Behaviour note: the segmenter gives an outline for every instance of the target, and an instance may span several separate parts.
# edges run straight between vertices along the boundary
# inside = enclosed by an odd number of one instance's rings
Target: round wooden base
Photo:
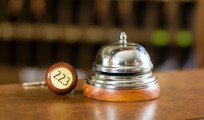
[[[86,83],[84,83],[83,88],[83,95],[89,98],[97,99],[97,100],[114,101],[120,102],[137,101],[143,101],[155,99],[159,97],[160,95],[160,88],[158,83],[153,86],[148,87],[148,88],[133,90],[116,90],[108,89],[98,88],[90,85]]]

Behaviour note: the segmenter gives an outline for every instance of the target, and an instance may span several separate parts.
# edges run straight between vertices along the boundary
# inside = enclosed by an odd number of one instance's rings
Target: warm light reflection
[[[141,116],[141,120],[152,120],[154,117],[155,111],[156,113],[157,104],[155,102],[157,101],[153,101],[153,103],[149,103],[148,105],[143,108],[143,111]]]
[[[143,120],[149,120],[153,119],[156,111],[157,105],[157,100],[152,100],[154,101],[135,102],[127,102],[123,103],[117,102],[98,102],[93,105],[93,111],[94,119],[101,120],[113,120],[124,119],[123,117],[125,116],[126,117],[125,119],[131,118]]]

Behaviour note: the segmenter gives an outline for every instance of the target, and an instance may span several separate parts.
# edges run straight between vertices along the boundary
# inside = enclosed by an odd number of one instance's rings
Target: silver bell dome
[[[151,70],[153,67],[152,63],[148,54],[144,47],[143,47],[140,45],[135,43],[131,43],[126,41],[127,36],[126,35],[123,31],[120,36],[120,38],[119,42],[117,42],[109,44],[106,45],[101,48],[97,55],[94,63],[93,64],[93,70],[95,71],[109,73],[142,73],[151,71]]]
[[[127,37],[123,31],[120,35],[120,39],[119,42],[109,44],[102,47],[98,53],[94,62],[93,63],[93,69],[86,79],[86,83],[92,86],[100,88],[111,89],[122,90],[139,89],[146,88],[153,85],[157,84],[157,79],[154,75],[153,77],[152,71],[153,65],[147,52],[143,47],[137,44],[128,42],[126,40]]]

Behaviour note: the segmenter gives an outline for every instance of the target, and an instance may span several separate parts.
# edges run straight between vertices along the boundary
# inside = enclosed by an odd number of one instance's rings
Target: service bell
[[[83,92],[84,96],[91,98],[100,100],[113,101],[118,101],[122,102],[127,101],[142,101],[154,99],[159,97],[160,93],[160,88],[156,77],[152,73],[153,65],[147,52],[144,47],[138,44],[134,43],[127,42],[127,36],[123,31],[120,35],[120,39],[119,42],[109,44],[102,47],[98,53],[93,64],[93,68],[89,76],[87,77],[83,87]]]

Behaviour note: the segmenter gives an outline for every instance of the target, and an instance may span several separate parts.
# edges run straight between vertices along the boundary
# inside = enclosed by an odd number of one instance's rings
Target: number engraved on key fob
[[[77,83],[77,75],[75,69],[69,64],[64,62],[60,62],[55,64],[50,67],[49,68],[46,73],[45,80],[46,78],[46,84],[49,89],[55,93],[61,95],[66,94],[72,91],[75,87]]]
[[[71,79],[64,74],[61,74],[61,72],[62,71],[58,70],[58,74],[54,75],[53,77],[61,83],[66,86],[67,84],[68,86],[68,84],[70,80]]]
[[[60,89],[64,89],[70,86],[71,83],[73,78],[72,74],[68,69],[61,67],[59,68],[58,68],[54,70],[53,71],[51,77],[51,81],[54,86]]]

